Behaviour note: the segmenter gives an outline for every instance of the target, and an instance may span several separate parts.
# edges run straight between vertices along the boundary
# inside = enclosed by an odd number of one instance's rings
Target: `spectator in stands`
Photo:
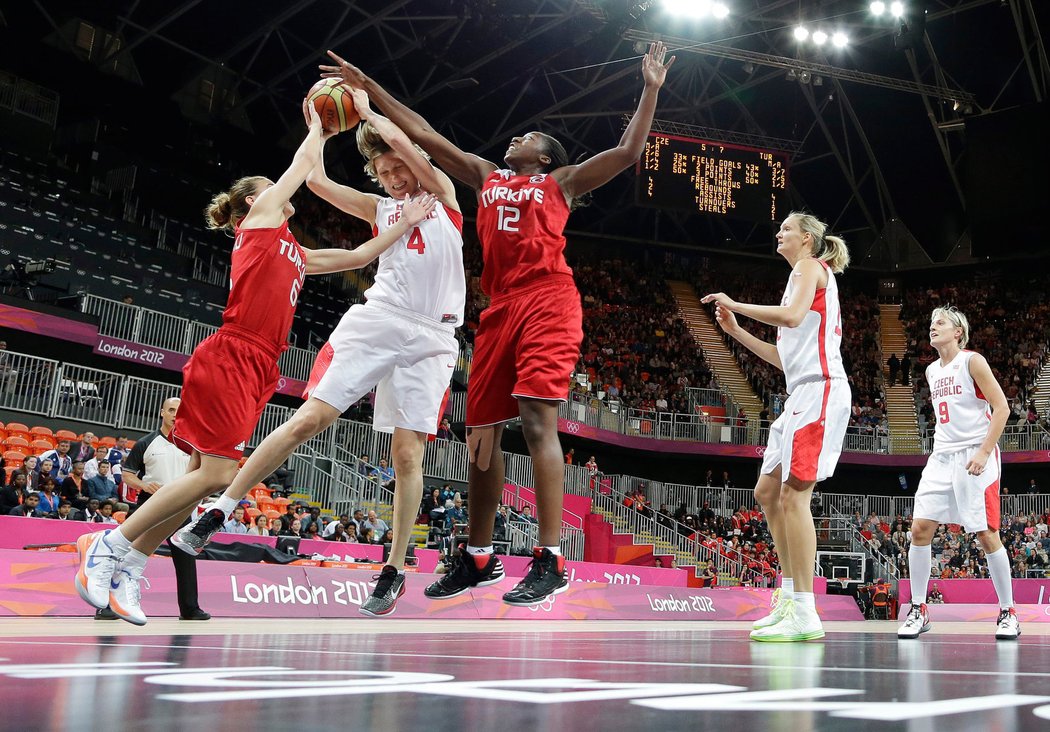
[[[517,520],[521,522],[530,523],[534,524],[538,523],[537,519],[533,516],[531,507],[527,505],[523,505],[519,511],[518,514]]]
[[[437,439],[453,441],[457,440],[455,434],[452,430],[448,418],[442,418],[436,434]]]
[[[259,514],[254,520],[252,524],[245,533],[250,535],[261,536],[269,536],[269,518],[264,514]]]
[[[365,521],[365,516],[362,509],[359,508],[354,510],[353,517],[346,527],[349,532],[356,536],[360,531]]]
[[[29,474],[28,488],[31,490],[37,490],[41,476],[53,475],[54,471],[53,467],[55,462],[50,459],[39,459],[35,471]]]
[[[47,514],[56,511],[60,500],[55,479],[48,476],[43,476],[38,487],[39,499],[39,508],[42,513]]]
[[[333,520],[330,524],[334,529],[329,533],[326,528],[325,540],[345,543],[349,541],[345,525],[340,521]]]
[[[375,536],[381,536],[389,527],[385,521],[379,518],[374,510],[369,510],[367,519],[364,523],[364,526],[372,529]]]
[[[733,482],[728,471],[723,471],[721,482],[723,488],[731,488],[735,487]]]
[[[108,452],[106,458],[110,463],[112,476],[119,488],[122,484],[122,470],[124,460],[128,457],[129,451],[127,447],[128,438],[122,435],[117,438],[116,443]],[[122,497],[125,501],[134,504],[136,499],[124,493]]]
[[[303,538],[316,540],[320,540],[320,533],[321,527],[319,523],[314,522],[309,525],[307,529],[302,532]]]
[[[896,382],[901,363],[896,354],[894,352],[888,360],[889,376],[889,386],[894,386]]]
[[[373,474],[373,469],[370,463],[370,458],[366,453],[357,458],[356,469],[359,474],[369,478]]]
[[[374,530],[369,525],[365,524],[358,534],[357,538],[357,542],[363,544],[372,544],[374,537]]]
[[[64,480],[72,471],[72,460],[69,455],[70,443],[68,440],[60,440],[57,444],[56,449],[48,451],[40,455],[40,473],[49,472],[50,475],[58,481]],[[50,465],[50,471],[46,471],[46,467],[45,463]]]
[[[455,493],[450,483],[445,483],[442,487],[440,497],[439,495],[442,508],[447,501],[451,500],[455,497]]]
[[[60,501],[58,508],[55,512],[48,515],[48,518],[59,520],[77,520],[72,504],[68,501],[64,499]]]
[[[369,477],[378,482],[385,487],[390,487],[391,483],[395,480],[395,472],[393,467],[389,465],[386,458],[381,458],[378,467],[373,470]]]
[[[462,500],[458,495],[453,499],[451,507],[446,503],[444,518],[445,526],[446,530],[454,531],[457,524],[465,524],[467,521],[467,514],[463,506]]]
[[[320,516],[320,507],[314,505],[305,517],[302,518],[301,524],[303,534],[317,533],[319,536],[323,527]],[[311,531],[311,526],[317,526],[316,531]]]
[[[301,527],[302,523],[299,518],[294,518],[287,527],[282,528],[280,535],[283,536],[290,536],[299,538],[302,537]]]
[[[46,515],[40,508],[40,493],[28,493],[25,497],[22,504],[14,507],[9,511],[9,515],[28,517],[45,517]]]
[[[508,524],[510,520],[509,512],[506,505],[501,504],[496,514],[494,526],[494,531],[493,538],[497,541],[507,541]]]
[[[13,472],[11,482],[0,488],[0,515],[6,515],[10,514],[12,509],[22,504],[27,493],[27,475],[24,473]]]
[[[440,492],[437,488],[433,488],[429,495],[425,495],[421,503],[420,512],[420,517],[423,523],[427,523],[431,517],[431,512],[444,505],[440,500]]]
[[[564,457],[565,464],[572,465],[574,460],[574,448],[570,448]]]
[[[222,530],[227,533],[238,534],[248,534],[248,528],[244,522],[245,515],[245,511],[243,507],[238,505],[233,511],[229,519],[224,524]]]
[[[24,460],[21,466],[19,466],[7,476],[6,484],[13,483],[16,475],[22,475],[26,477],[26,488],[35,489],[38,474],[36,471],[38,460],[37,456],[27,456]]]
[[[298,502],[292,502],[286,505],[286,513],[279,518],[281,531],[286,531],[294,521],[298,520],[299,506]]]
[[[108,461],[102,460],[98,465],[99,471],[97,475],[89,480],[85,480],[84,483],[88,498],[96,498],[101,502],[109,500],[117,500],[117,487],[109,472],[110,467]]]
[[[85,506],[88,499],[87,490],[87,485],[85,485],[85,474],[86,464],[80,461],[74,461],[71,474],[59,485],[59,491],[61,498],[68,500],[79,508]]]
[[[95,447],[96,437],[92,432],[88,431],[83,434],[81,441],[73,444],[68,450],[69,456],[73,461],[79,460],[85,462],[90,460],[95,457],[96,452]]]
[[[83,510],[85,522],[94,523],[98,522],[97,515],[98,517],[100,505],[98,499],[89,499],[87,507]]]
[[[338,525],[342,524],[345,531],[350,525],[350,519],[348,514],[343,514],[338,517],[338,520],[333,520],[326,525],[322,533],[322,537],[326,539],[330,537],[335,531]]]
[[[118,523],[114,517],[113,519],[113,514],[115,511],[115,503],[112,501],[105,501],[100,503],[98,512],[95,516],[96,523],[116,525]]]
[[[107,460],[109,451],[105,446],[99,446],[95,448],[94,455],[84,463],[83,477],[88,480],[98,474],[98,465],[100,460]],[[74,459],[74,466],[78,460]]]

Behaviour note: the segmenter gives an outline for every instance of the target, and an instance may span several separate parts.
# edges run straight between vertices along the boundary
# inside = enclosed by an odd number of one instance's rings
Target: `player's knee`
[[[292,437],[300,444],[312,438],[324,430],[327,425],[324,424],[320,415],[309,411],[301,410],[294,414],[287,424]]]

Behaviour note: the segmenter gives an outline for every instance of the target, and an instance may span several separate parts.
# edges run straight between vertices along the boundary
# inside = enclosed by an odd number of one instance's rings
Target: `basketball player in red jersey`
[[[477,227],[483,250],[482,290],[492,298],[479,323],[468,393],[467,417],[471,508],[470,536],[466,551],[447,574],[424,591],[431,599],[457,596],[472,587],[496,582],[500,564],[491,551],[494,521],[505,479],[501,440],[504,423],[520,416],[535,472],[540,541],[527,576],[502,599],[512,605],[532,606],[567,588],[559,541],[563,500],[564,466],[557,430],[558,404],[567,398],[569,382],[582,343],[582,312],[579,294],[563,253],[566,242],[563,233],[574,201],[637,162],[652,124],[658,92],[675,57],[664,63],[665,45],[654,42],[642,61],[644,88],[637,109],[618,145],[576,165],[569,165],[567,153],[556,139],[537,131],[513,138],[504,158],[505,168],[461,150],[358,69],[329,51],[338,66],[321,66],[326,76],[341,77],[354,88],[363,88],[378,106],[453,177],[472,187],[478,195]]]
[[[287,226],[294,209],[289,200],[319,159],[323,129],[313,105],[303,103],[310,129],[289,167],[276,183],[259,176],[239,179],[229,191],[215,196],[205,212],[209,228],[232,230],[236,236],[231,259],[231,289],[221,328],[201,343],[183,370],[182,403],[170,439],[191,457],[187,474],[166,484],[117,529],[86,535],[77,540],[80,563],[74,585],[84,600],[98,609],[109,605],[118,616],[139,626],[147,622],[140,606],[139,583],[149,555],[178,528],[201,499],[231,483],[236,474],[239,460],[263,409],[276,388],[279,377],[277,361],[284,349],[305,275],[330,273],[365,266],[434,209],[435,198],[428,196],[406,203],[401,223],[353,251],[336,249],[308,251],[300,246]]]
[[[1001,460],[997,444],[1009,417],[1009,403],[984,356],[965,349],[969,338],[969,322],[964,314],[952,306],[935,308],[931,314],[930,343],[940,356],[925,369],[936,416],[934,446],[916,492],[908,556],[911,588],[911,609],[898,631],[898,638],[915,638],[931,628],[926,602],[932,562],[932,540],[939,524],[960,524],[967,533],[975,533],[983,550],[1000,606],[995,637],[1000,640],[1016,640],[1021,633],[1013,601],[1010,561],[999,534]]]
[[[738,303],[723,293],[708,294],[700,301],[716,303],[715,318],[724,331],[751,351],[784,372],[788,397],[782,415],[772,424],[755,495],[766,516],[783,569],[783,583],[771,614],[755,622],[751,638],[756,641],[785,642],[821,639],[825,634],[816,610],[813,589],[816,537],[809,504],[816,483],[832,475],[840,455],[852,401],[840,350],[842,336],[840,304],[835,274],[843,272],[850,260],[844,240],[828,234],[826,225],[811,214],[792,213],[783,221],[777,236],[777,251],[793,267],[780,306]],[[766,343],[748,332],[738,324],[734,313],[777,327],[777,343]]]

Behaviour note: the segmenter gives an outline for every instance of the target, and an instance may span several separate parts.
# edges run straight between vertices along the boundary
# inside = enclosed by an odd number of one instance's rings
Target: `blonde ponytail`
[[[812,242],[812,255],[827,264],[835,274],[842,273],[850,263],[850,255],[845,240],[840,237],[825,234],[828,225],[811,214],[800,212],[792,212],[786,217],[796,219],[801,231],[811,234]]]
[[[824,239],[824,252],[817,257],[827,263],[833,272],[837,274],[841,273],[846,269],[850,262],[850,255],[845,241],[840,237],[828,235]]]

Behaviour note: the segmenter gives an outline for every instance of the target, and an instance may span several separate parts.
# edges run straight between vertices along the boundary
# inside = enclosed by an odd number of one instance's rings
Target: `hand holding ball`
[[[344,132],[356,126],[360,121],[360,117],[355,107],[351,92],[343,83],[341,79],[322,79],[313,86],[306,95],[308,103],[313,104],[321,120],[322,126],[326,132],[333,133]]]

